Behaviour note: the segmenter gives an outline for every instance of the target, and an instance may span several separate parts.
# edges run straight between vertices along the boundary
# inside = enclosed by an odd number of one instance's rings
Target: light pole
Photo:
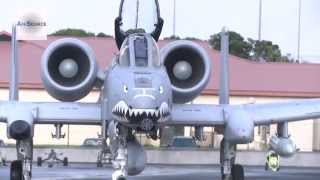
[[[262,34],[262,9],[263,11],[262,6],[262,0],[259,0],[259,16],[258,31],[258,42],[260,43],[262,39],[262,36],[261,38]],[[264,62],[264,59],[262,58],[260,53],[259,52],[258,56],[254,57],[257,58],[257,61],[262,62]]]
[[[297,47],[297,59],[300,64],[301,62],[301,57],[300,53],[301,49],[300,47],[301,39],[301,2],[303,1],[299,0],[298,15],[298,40],[297,44],[298,42]]]
[[[262,0],[259,0],[259,20],[258,35],[258,40],[261,41],[261,33],[262,19]]]
[[[173,11],[173,35],[175,38],[176,34],[176,0],[174,0]]]

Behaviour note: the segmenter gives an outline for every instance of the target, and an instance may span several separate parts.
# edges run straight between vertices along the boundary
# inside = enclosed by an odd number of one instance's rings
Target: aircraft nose
[[[130,104],[133,108],[138,109],[155,109],[157,106],[155,97],[151,95],[136,95],[133,99],[132,103]]]

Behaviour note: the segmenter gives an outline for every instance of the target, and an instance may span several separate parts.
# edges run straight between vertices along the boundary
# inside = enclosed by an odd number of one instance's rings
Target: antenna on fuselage
[[[10,80],[9,99],[11,101],[18,101],[19,99],[18,82],[19,84],[18,73],[18,45],[17,38],[16,25],[15,23],[12,27],[11,44],[11,55]]]
[[[226,27],[223,27],[221,34],[220,32],[221,42],[221,46],[220,69],[220,78],[219,97],[219,104],[227,104],[231,103],[229,102],[230,96],[229,91],[229,35],[228,31]]]

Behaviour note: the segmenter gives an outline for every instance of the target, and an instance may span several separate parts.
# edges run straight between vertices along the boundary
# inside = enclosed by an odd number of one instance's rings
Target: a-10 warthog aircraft
[[[119,17],[115,21],[115,39],[120,52],[114,57],[113,64],[106,71],[100,70],[97,64],[93,50],[85,43],[79,40],[71,38],[60,39],[50,44],[42,56],[41,76],[45,87],[49,94],[62,102],[51,102],[35,103],[18,101],[16,49],[16,41],[13,35],[12,64],[12,70],[10,92],[10,100],[0,102],[0,120],[7,123],[8,137],[17,140],[18,160],[13,162],[11,166],[11,180],[27,180],[31,179],[33,139],[34,124],[53,124],[60,128],[62,124],[101,125],[104,139],[110,138],[109,144],[112,154],[112,161],[115,171],[112,176],[112,180],[124,180],[128,176],[137,175],[144,170],[146,162],[146,153],[135,137],[135,133],[144,133],[153,139],[159,139],[159,129],[164,126],[196,126],[196,135],[201,134],[201,127],[218,127],[224,136],[221,146],[220,154],[222,179],[243,180],[244,176],[243,166],[235,164],[236,150],[236,144],[246,144],[252,142],[254,137],[254,127],[259,125],[278,124],[278,132],[272,143],[271,149],[282,156],[292,156],[296,151],[296,147],[289,137],[288,132],[288,122],[320,117],[320,99],[314,99],[280,103],[262,104],[229,105],[228,78],[228,36],[226,31],[221,33],[222,40],[220,92],[220,105],[192,104],[187,104],[200,94],[209,80],[211,69],[211,61],[203,48],[193,42],[183,40],[171,42],[159,51],[157,43],[163,24],[157,0],[121,0]],[[88,94],[96,86],[100,91],[100,97],[98,103],[83,103],[75,102]],[[146,15],[141,14],[148,11],[154,14]],[[149,20],[153,22],[149,24],[142,24]]]

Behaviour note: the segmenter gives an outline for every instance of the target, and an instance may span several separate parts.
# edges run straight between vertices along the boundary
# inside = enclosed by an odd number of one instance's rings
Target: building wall
[[[66,133],[66,138],[59,140],[51,138],[51,134],[55,132],[54,125],[37,125],[35,128],[34,144],[60,144],[80,145],[85,138],[93,137],[97,137],[100,132],[100,126],[74,126],[76,125],[69,126],[69,143],[67,136],[68,125],[64,125],[62,129],[63,133]],[[319,150],[320,146],[320,142],[318,142],[320,134],[320,126],[318,121],[309,120],[307,121],[295,122],[289,124],[289,131],[293,139],[301,151],[306,151]],[[45,90],[20,90],[20,101],[29,101],[38,102],[42,101],[51,102],[57,101],[51,97]],[[259,103],[277,102],[289,100],[289,98],[280,98],[258,97],[231,97],[230,102],[232,104]],[[214,128],[205,128],[206,134],[209,138],[203,143],[209,147],[212,143],[214,147],[218,147],[220,141],[223,136],[215,134],[212,130]],[[263,143],[261,141],[261,137],[258,133],[258,128],[255,128],[255,138],[254,142],[248,145],[240,145],[239,149],[260,149]],[[218,104],[218,96],[202,96],[195,99],[193,103]],[[0,138],[4,140],[7,143],[15,143],[15,141],[7,139],[6,130],[6,124],[0,124]],[[88,96],[81,100],[81,102],[96,102],[99,96],[99,92],[91,92]],[[9,94],[7,89],[0,89],[0,100],[7,100]],[[272,125],[270,129],[270,134],[273,135],[276,131],[276,126]],[[192,132],[190,128],[186,128],[185,134],[189,136]],[[154,142],[142,140],[152,144],[160,144]]]

